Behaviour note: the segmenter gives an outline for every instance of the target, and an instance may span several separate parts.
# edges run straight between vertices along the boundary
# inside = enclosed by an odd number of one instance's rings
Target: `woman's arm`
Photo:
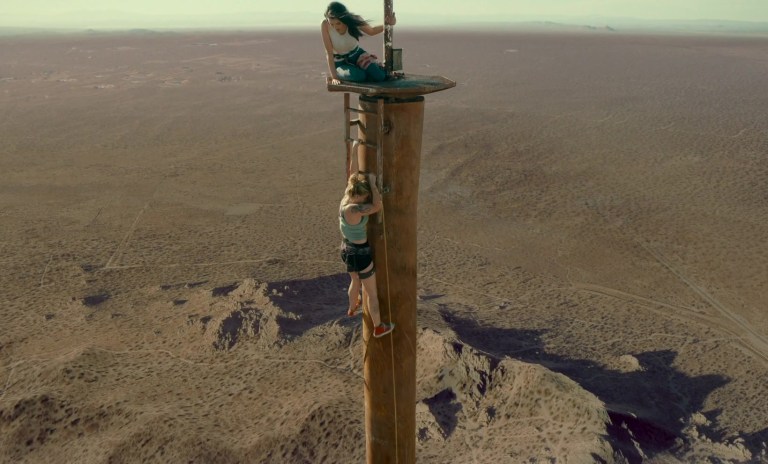
[[[367,24],[365,26],[359,27],[361,31],[370,36],[376,35],[382,33],[386,27],[383,25],[375,26],[371,26]],[[396,19],[394,11],[390,17],[385,18],[385,24],[394,26],[396,23]]]
[[[374,203],[354,204],[348,205],[349,218],[347,217],[349,223],[357,223],[362,216],[367,216],[375,214],[381,210],[381,203],[380,198],[378,203]]]
[[[368,174],[369,185],[370,185],[372,196],[372,203],[368,204],[358,205],[361,206],[365,206],[364,211],[360,211],[360,215],[369,215],[374,214],[381,210],[383,205],[382,199],[380,194],[376,186],[376,176],[373,174]]]
[[[365,173],[366,169],[366,162],[365,158],[366,150],[364,143],[358,139],[354,139],[352,143],[349,154],[350,158],[348,170],[348,176],[354,173]]]
[[[326,51],[327,62],[329,71],[329,79],[331,84],[335,85],[339,85],[340,81],[336,72],[336,68],[333,56],[333,47],[330,36],[328,30],[328,25],[326,20],[321,23],[321,32],[324,44]]]
[[[376,179],[374,174],[368,174],[369,181],[372,195],[372,203],[354,204],[348,204],[345,208],[345,217],[349,223],[354,224],[358,223],[362,217],[372,215],[380,211],[383,206],[381,196],[376,186],[375,181]]]
[[[367,25],[360,27],[360,30],[366,34],[370,36],[376,35],[382,33],[384,30],[384,25],[374,26]]]
[[[368,173],[369,183],[371,187],[373,204],[377,209],[377,211],[382,208],[383,204],[380,193],[378,190],[376,183],[376,178],[375,174]]]
[[[359,162],[358,158],[359,142],[358,140],[353,140],[350,150],[350,164],[349,168],[348,175],[359,172]]]

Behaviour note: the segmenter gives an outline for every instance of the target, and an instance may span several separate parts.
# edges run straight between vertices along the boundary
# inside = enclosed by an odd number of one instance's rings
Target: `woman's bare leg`
[[[376,276],[375,274],[365,279],[362,279],[362,284],[366,300],[368,310],[375,328],[381,324],[381,318],[379,309],[376,280]]]
[[[361,281],[356,273],[350,273],[351,281],[348,290],[349,305],[347,314],[351,316],[354,315],[355,309],[356,309],[361,286]]]

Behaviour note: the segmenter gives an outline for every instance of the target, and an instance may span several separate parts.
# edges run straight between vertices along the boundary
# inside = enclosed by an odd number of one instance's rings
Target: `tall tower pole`
[[[345,142],[353,141],[348,128],[358,125],[358,137],[362,142],[359,149],[365,150],[365,168],[377,174],[384,207],[368,225],[368,238],[373,250],[379,309],[383,321],[395,323],[395,331],[382,338],[372,338],[373,324],[368,314],[364,319],[364,373],[366,460],[368,464],[393,463],[406,464],[415,463],[416,435],[415,423],[416,379],[417,213],[424,106],[423,95],[455,87],[455,82],[440,76],[423,76],[400,73],[394,76],[393,27],[385,22],[384,35],[385,71],[390,78],[383,82],[355,82],[327,83],[328,91],[344,92]],[[360,93],[358,109],[349,108],[349,92]],[[384,0],[385,19],[393,15],[392,0]],[[360,114],[358,122],[350,120],[350,113]]]
[[[371,143],[366,150],[366,167],[382,176],[384,211],[379,213],[379,220],[369,221],[368,237],[374,252],[378,299],[382,320],[395,323],[395,330],[388,336],[378,339],[371,337],[372,325],[370,318],[365,317],[364,344],[366,451],[367,463],[414,463],[416,444],[415,416],[416,394],[416,308],[417,286],[417,212],[424,103],[424,97],[392,98],[362,96],[359,103],[363,113],[366,141]],[[383,151],[381,159],[377,160],[375,145],[380,143]],[[382,122],[385,130],[371,130]]]

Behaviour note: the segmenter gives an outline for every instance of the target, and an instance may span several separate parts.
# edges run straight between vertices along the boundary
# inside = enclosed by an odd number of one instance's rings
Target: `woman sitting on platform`
[[[321,32],[326,51],[331,84],[339,85],[340,81],[363,82],[367,81],[380,82],[386,80],[386,72],[375,56],[368,53],[360,47],[358,41],[363,32],[371,37],[384,31],[384,25],[372,26],[363,18],[348,11],[344,5],[338,2],[332,2],[328,5],[325,15],[325,19],[321,25]],[[396,19],[393,12],[391,17],[384,18],[387,25],[395,25]]]
[[[358,163],[356,154],[357,142],[353,146],[353,156],[351,156],[350,176],[339,209],[339,224],[343,239],[341,250],[341,257],[351,278],[348,294],[349,299],[348,316],[355,316],[362,303],[359,299],[361,284],[366,301],[366,305],[373,324],[373,336],[378,338],[388,334],[394,329],[394,323],[382,323],[379,309],[375,271],[371,250],[367,237],[367,227],[368,217],[382,209],[382,199],[376,186],[373,174],[366,174],[358,171]]]

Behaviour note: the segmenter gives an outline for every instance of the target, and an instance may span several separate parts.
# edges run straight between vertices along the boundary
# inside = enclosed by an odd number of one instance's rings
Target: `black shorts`
[[[341,250],[341,255],[342,261],[346,264],[347,272],[353,272],[358,273],[364,270],[370,266],[373,260],[370,247],[368,243],[362,244],[357,244],[346,241],[342,243]]]

